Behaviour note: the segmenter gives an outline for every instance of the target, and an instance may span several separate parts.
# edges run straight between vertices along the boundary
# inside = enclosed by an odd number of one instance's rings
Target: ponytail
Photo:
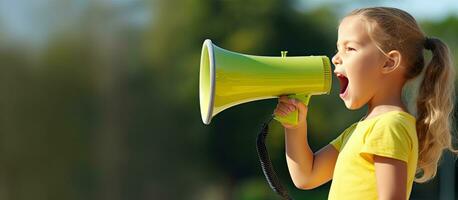
[[[448,149],[456,154],[458,150],[453,149],[452,134],[454,132],[453,125],[453,116],[455,92],[454,87],[455,71],[447,45],[440,40],[435,38],[425,38],[424,48],[432,51],[432,59],[426,67],[423,81],[421,82],[417,102],[417,117],[416,126],[419,143],[419,154],[417,170],[422,175],[414,180],[421,183],[425,182],[435,177],[437,171],[438,163],[444,149]]]

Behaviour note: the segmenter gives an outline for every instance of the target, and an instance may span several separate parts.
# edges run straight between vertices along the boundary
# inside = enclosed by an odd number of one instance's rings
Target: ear
[[[396,70],[399,66],[401,62],[402,57],[399,51],[395,50],[392,50],[386,54],[387,58],[382,68],[382,73],[387,74],[392,72]]]

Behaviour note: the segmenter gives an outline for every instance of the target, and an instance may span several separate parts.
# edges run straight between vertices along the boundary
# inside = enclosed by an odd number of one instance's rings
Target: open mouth
[[[349,81],[347,77],[342,74],[336,74],[337,78],[339,79],[340,85],[340,94],[345,94],[348,87]]]

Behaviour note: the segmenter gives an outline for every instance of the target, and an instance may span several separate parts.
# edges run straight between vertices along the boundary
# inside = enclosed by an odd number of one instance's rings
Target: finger
[[[278,106],[277,109],[277,111],[284,112],[282,113],[288,114],[290,112],[288,108],[284,106]]]
[[[294,105],[287,105],[289,111],[292,112],[296,110],[298,108]]]
[[[289,105],[287,103],[279,102],[278,104],[277,102],[276,108],[280,108],[279,107],[281,108]]]
[[[283,103],[292,104],[291,99],[286,96],[280,96],[279,101],[281,103]]]
[[[280,110],[277,110],[273,113],[278,116],[282,116],[282,117],[287,115],[288,114]]]
[[[291,104],[281,103],[279,106],[279,107],[284,108],[284,109],[290,111],[288,112],[292,112],[298,109],[297,108],[295,105]]]
[[[299,121],[304,121],[306,118],[308,110],[308,107],[302,103],[298,103],[297,106],[299,114]]]
[[[277,106],[276,108],[275,108],[273,113],[276,115],[280,115],[281,110],[280,109],[278,105]]]
[[[286,98],[288,99],[283,99],[282,98],[281,103],[284,103],[290,105],[295,105],[300,102],[300,101],[294,98]]]
[[[299,111],[306,112],[308,107],[303,103],[301,102],[299,102],[295,104],[295,106]]]

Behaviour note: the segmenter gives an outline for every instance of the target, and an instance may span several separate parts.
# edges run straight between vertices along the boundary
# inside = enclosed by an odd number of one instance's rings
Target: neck
[[[380,114],[387,112],[396,110],[403,111],[407,111],[406,107],[405,106],[402,101],[402,86],[398,87],[394,86],[387,86],[387,88],[383,89],[383,88],[379,90],[375,96],[368,102],[368,111],[366,115],[365,119],[371,118]]]

